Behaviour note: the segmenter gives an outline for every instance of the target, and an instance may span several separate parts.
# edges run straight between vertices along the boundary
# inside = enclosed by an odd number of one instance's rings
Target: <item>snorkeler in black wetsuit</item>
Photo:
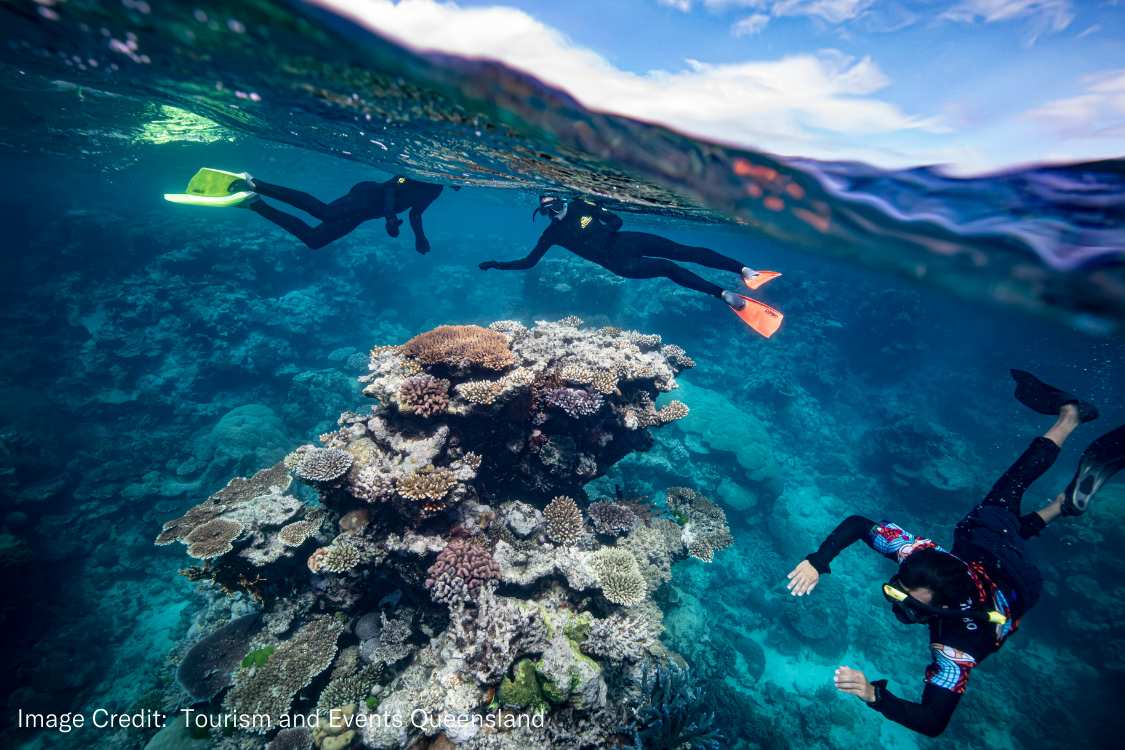
[[[870,682],[862,672],[842,665],[834,675],[838,690],[857,696],[885,717],[916,732],[935,738],[944,731],[966,688],[969,672],[1002,645],[1018,627],[1020,618],[1038,601],[1044,583],[1025,543],[1058,516],[1082,515],[1099,487],[1125,465],[1125,425],[1101,437],[1085,451],[1074,479],[1046,508],[1021,516],[1020,507],[1023,492],[1053,464],[1064,441],[1078,425],[1098,417],[1098,409],[1019,370],[1011,371],[1018,384],[1016,398],[1039,413],[1059,415],[1055,425],[1035,441],[998,481],[985,499],[955,526],[952,554],[928,539],[916,537],[894,524],[853,515],[843,521],[822,544],[789,574],[791,594],[799,596],[811,592],[834,558],[845,548],[859,540],[899,565],[898,573],[882,589],[897,619],[906,624],[929,624],[932,662],[926,670],[921,703],[909,702],[888,692],[886,679]]]
[[[747,287],[754,289],[780,274],[768,271],[754,271],[742,263],[707,248],[686,246],[656,235],[638,232],[619,232],[623,220],[601,207],[579,199],[566,202],[555,196],[542,196],[532,219],[540,212],[550,217],[551,223],[543,232],[536,246],[526,258],[508,262],[489,261],[478,264],[482,270],[525,270],[533,267],[553,245],[558,245],[625,278],[635,279],[666,278],[681,286],[721,299],[746,322],[767,337],[777,330],[783,316],[765,305],[725,290],[671,261],[687,262],[739,274]]]
[[[426,183],[399,176],[385,182],[359,182],[346,195],[327,204],[304,192],[267,183],[246,174],[245,179],[234,181],[227,190],[232,193],[249,190],[257,194],[240,204],[286,230],[312,249],[318,249],[354,231],[360,224],[373,219],[385,218],[387,235],[397,238],[402,221],[396,215],[409,209],[409,221],[415,236],[415,250],[421,254],[429,253],[430,245],[423,231],[421,215],[442,192],[444,186]],[[312,228],[299,218],[268,205],[255,196],[264,196],[284,202],[317,218],[321,223]]]

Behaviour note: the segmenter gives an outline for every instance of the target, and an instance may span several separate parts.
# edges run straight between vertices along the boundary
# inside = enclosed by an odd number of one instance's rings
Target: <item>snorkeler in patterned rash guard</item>
[[[769,337],[777,330],[783,318],[782,314],[761,303],[723,289],[671,261],[687,262],[739,274],[744,284],[752,290],[781,274],[776,272],[752,270],[741,263],[707,248],[686,246],[660,236],[642,232],[621,232],[622,219],[604,208],[582,200],[564,201],[556,196],[540,196],[540,205],[533,213],[532,218],[541,213],[549,217],[550,223],[529,255],[519,260],[505,262],[489,261],[478,264],[481,270],[526,270],[532,268],[552,246],[558,245],[620,277],[632,279],[666,278],[681,286],[721,299],[745,322],[764,336]]]
[[[920,704],[897,697],[887,689],[887,680],[868,681],[862,672],[843,665],[834,673],[838,690],[857,696],[885,717],[916,732],[935,738],[944,731],[964,692],[971,670],[1001,647],[1042,593],[1043,581],[1025,543],[1058,516],[1082,515],[1098,489],[1116,472],[1125,466],[1125,425],[1094,441],[1083,455],[1073,481],[1048,507],[1020,516],[1021,498],[1026,489],[1054,463],[1066,438],[1079,424],[1098,418],[1097,409],[1070,394],[1042,383],[1027,372],[1011,371],[1017,382],[1016,398],[1039,413],[1059,415],[1054,426],[1034,442],[994,486],[986,498],[955,526],[953,552],[947,552],[929,539],[920,538],[887,521],[874,521],[855,514],[844,520],[821,545],[789,574],[791,594],[799,596],[811,592],[834,558],[844,549],[859,540],[899,565],[898,573],[882,589],[896,617],[905,624],[929,624],[932,662],[927,669]]]

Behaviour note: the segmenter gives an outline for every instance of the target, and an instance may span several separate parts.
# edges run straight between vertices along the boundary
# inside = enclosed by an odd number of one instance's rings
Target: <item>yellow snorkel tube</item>
[[[893,581],[883,585],[882,592],[887,601],[891,603],[895,616],[905,624],[923,623],[934,617],[949,617],[966,618],[1001,625],[1007,624],[1007,617],[996,611],[972,610],[957,610],[934,607],[920,601],[893,585]]]

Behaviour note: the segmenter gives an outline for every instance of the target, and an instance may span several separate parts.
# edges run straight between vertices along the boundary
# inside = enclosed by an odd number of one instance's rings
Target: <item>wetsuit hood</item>
[[[533,223],[537,215],[542,214],[550,218],[561,218],[566,214],[567,204],[563,199],[557,196],[550,196],[540,195],[540,205],[533,212],[532,217]]]
[[[906,593],[897,576],[882,586],[883,595],[892,605],[892,610],[896,618],[904,624],[922,624],[931,622],[935,618],[949,617],[975,620],[1003,625],[1008,621],[1003,614],[994,611],[941,608],[926,604]]]

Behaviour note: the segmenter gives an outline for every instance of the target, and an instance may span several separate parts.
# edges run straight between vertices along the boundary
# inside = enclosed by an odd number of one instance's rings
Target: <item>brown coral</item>
[[[440,500],[457,484],[457,480],[450,471],[435,471],[427,475],[414,474],[398,479],[396,485],[398,493],[403,497],[413,500]]]
[[[289,524],[283,527],[278,534],[278,538],[284,546],[295,547],[299,547],[311,536],[316,533],[320,525],[320,518],[314,520],[309,519]]]
[[[435,600],[453,604],[466,593],[468,597],[475,600],[482,584],[500,577],[499,565],[488,551],[464,541],[456,541],[451,543],[441,552],[433,565],[428,569],[429,577],[425,583]]]
[[[349,543],[334,544],[327,548],[320,565],[320,569],[335,573],[343,573],[359,564],[360,558],[358,550],[350,544]]]
[[[685,417],[689,412],[689,408],[683,402],[672,400],[657,412],[658,419],[663,423],[667,423]]]
[[[328,547],[323,547],[318,549],[308,558],[307,565],[311,572],[319,574],[321,571],[324,561],[329,549]]]
[[[402,405],[413,411],[416,415],[426,418],[446,412],[449,402],[449,381],[435,378],[427,374],[418,374],[405,379],[399,389],[399,395]]]
[[[226,519],[216,518],[196,528],[183,539],[189,546],[187,552],[190,556],[200,559],[207,559],[220,556],[233,549],[232,542],[245,530],[245,525],[240,522]]]
[[[472,325],[466,326],[442,326],[414,337],[403,346],[403,353],[416,359],[424,365],[433,365],[442,363],[453,364],[466,361],[485,369],[500,370],[513,365],[514,359],[508,345],[507,337],[498,332]]]
[[[560,496],[555,498],[545,507],[544,512],[548,527],[548,536],[555,542],[568,545],[573,544],[579,540],[583,533],[583,519],[581,511],[570,497]]]

